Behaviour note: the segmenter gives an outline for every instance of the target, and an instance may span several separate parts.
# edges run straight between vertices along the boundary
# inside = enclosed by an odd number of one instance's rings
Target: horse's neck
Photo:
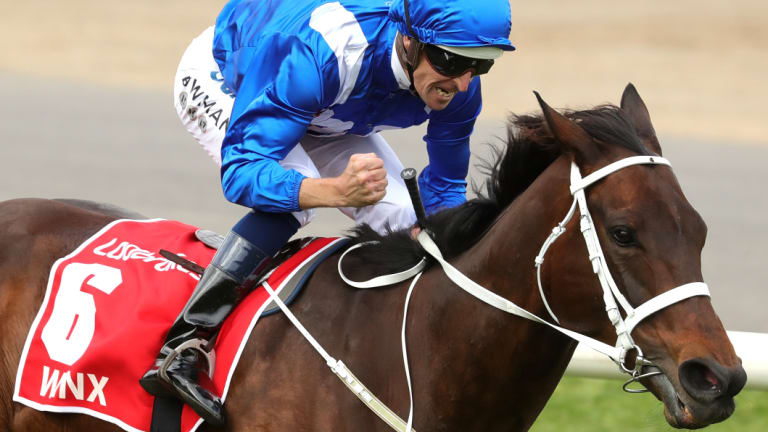
[[[445,363],[446,375],[453,372],[459,376],[450,378],[437,373],[430,384],[434,406],[430,407],[444,412],[452,418],[445,421],[453,426],[462,424],[471,411],[472,420],[467,422],[462,430],[490,429],[515,430],[527,429],[543,407],[564,371],[575,344],[543,325],[507,314],[485,304],[452,286],[441,303],[444,313],[431,314],[437,322],[442,320],[444,332],[433,336],[440,341],[433,346]],[[567,190],[566,161],[558,160],[517,199],[504,212],[476,245],[454,261],[454,265],[475,281],[527,310],[544,318],[548,317],[537,289],[534,259],[551,229],[566,213],[570,202]],[[466,347],[457,351],[456,344]]]
[[[479,280],[485,280],[489,289],[538,315],[547,313],[539,294],[534,261],[547,237],[566,214],[572,202],[572,198],[568,191],[568,159],[563,157],[556,161],[547,169],[512,203],[501,214],[479,242],[459,257],[456,264],[472,273]]]

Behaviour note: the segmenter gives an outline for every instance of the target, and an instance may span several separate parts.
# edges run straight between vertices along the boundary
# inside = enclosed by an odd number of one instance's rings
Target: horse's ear
[[[624,91],[621,100],[621,109],[633,120],[637,134],[648,149],[660,155],[662,154],[661,148],[654,129],[646,106],[633,84],[629,82]]]
[[[534,91],[549,129],[556,139],[564,146],[563,150],[572,153],[578,165],[583,166],[587,163],[595,162],[599,156],[597,146],[587,132],[577,124],[552,108],[543,100],[538,92]]]

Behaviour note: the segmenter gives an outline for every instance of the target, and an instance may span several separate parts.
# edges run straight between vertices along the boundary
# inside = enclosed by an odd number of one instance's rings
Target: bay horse
[[[534,260],[543,242],[570,207],[569,172],[573,161],[585,175],[625,157],[662,154],[644,102],[631,84],[624,91],[620,107],[609,105],[561,114],[540,101],[544,115],[512,116],[506,146],[490,169],[486,194],[431,217],[426,224],[446,259],[473,280],[540,317],[550,318],[538,289]],[[528,431],[558,384],[577,344],[549,327],[495,310],[457,288],[434,262],[424,272],[413,290],[407,322],[407,342],[414,393],[414,428],[419,431]],[[113,431],[118,427],[88,416],[39,412],[11,401],[15,375],[26,335],[42,301],[51,265],[113,219],[125,216],[121,210],[74,201],[26,199],[0,202],[0,366],[0,431]],[[659,165],[637,165],[620,170],[590,186],[586,194],[600,243],[620,291],[635,306],[678,285],[702,280],[700,258],[707,226],[685,197],[670,167]],[[286,317],[279,314],[262,319],[253,332],[234,375],[225,406],[229,431],[387,431],[387,427],[338,381]],[[631,336],[661,374],[640,380],[663,403],[667,423],[680,428],[699,428],[728,418],[734,410],[734,397],[744,385],[747,377],[708,296],[694,296],[662,309],[638,325]],[[345,285],[337,272],[338,254],[320,265],[291,309],[327,351],[343,361],[385,403],[403,417],[410,405],[400,348],[400,330],[408,281],[375,290],[358,290]],[[541,269],[542,291],[562,326],[613,345],[617,334],[606,317],[601,287],[594,274],[576,220],[570,221],[560,239],[550,247]],[[349,255],[343,264],[347,275],[358,280],[414,265],[425,253],[406,231],[380,236],[364,226],[356,229],[354,242],[378,241]],[[204,423],[200,430],[214,430]]]

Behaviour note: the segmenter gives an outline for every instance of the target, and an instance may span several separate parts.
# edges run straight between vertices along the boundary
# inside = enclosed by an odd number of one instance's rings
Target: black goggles
[[[447,77],[457,77],[462,75],[468,71],[472,71],[472,76],[486,74],[494,63],[494,59],[479,59],[462,56],[445,50],[435,45],[428,44],[424,44],[423,49],[429,62],[435,71]]]

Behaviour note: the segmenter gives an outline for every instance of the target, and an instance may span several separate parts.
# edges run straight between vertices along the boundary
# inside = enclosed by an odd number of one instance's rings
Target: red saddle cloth
[[[208,265],[215,251],[198,241],[194,235],[196,228],[179,222],[163,220],[121,220],[109,224],[67,256],[56,261],[51,270],[44,300],[29,332],[18,369],[13,400],[33,408],[45,411],[88,414],[115,424],[128,431],[149,431],[154,398],[139,387],[138,380],[153,362],[164,340],[164,336],[191,294],[199,277],[159,255],[159,249],[166,249],[204,266]],[[236,365],[246,341],[269,297],[264,288],[258,288],[239,305],[222,327],[215,347],[216,363],[213,380],[219,393],[225,398]],[[316,239],[276,269],[269,278],[270,286],[280,291],[284,281],[304,260],[312,257],[338,240],[333,238]],[[194,431],[203,421],[186,405],[182,415],[182,431]]]

